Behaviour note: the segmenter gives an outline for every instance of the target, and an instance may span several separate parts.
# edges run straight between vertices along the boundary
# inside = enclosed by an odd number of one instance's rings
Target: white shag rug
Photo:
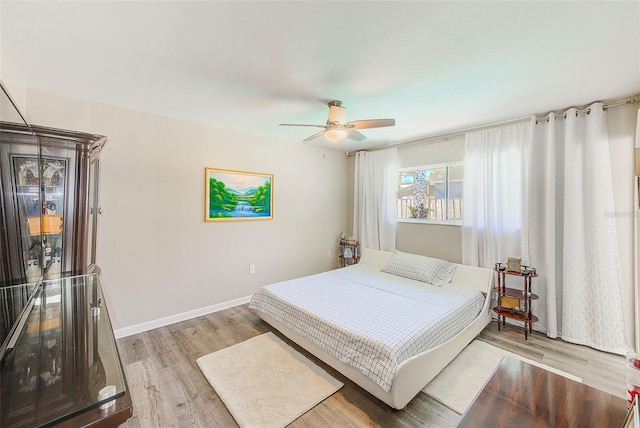
[[[480,340],[474,340],[428,384],[422,391],[456,412],[462,415],[489,378],[504,356],[508,355],[576,381],[583,382],[580,378],[553,368],[490,345]]]
[[[286,426],[341,388],[343,384],[332,377],[272,333],[269,332],[232,346],[198,358],[196,362],[207,379],[241,428],[277,428]]]

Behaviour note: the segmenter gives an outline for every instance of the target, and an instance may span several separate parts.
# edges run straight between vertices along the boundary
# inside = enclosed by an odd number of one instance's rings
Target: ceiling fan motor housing
[[[334,125],[332,124],[345,125],[346,123],[346,119],[347,113],[346,108],[334,105],[330,105],[329,110],[329,114],[327,122],[327,125]]]

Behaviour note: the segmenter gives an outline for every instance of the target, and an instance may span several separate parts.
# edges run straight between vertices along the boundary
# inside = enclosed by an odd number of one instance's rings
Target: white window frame
[[[449,197],[449,167],[464,166],[464,161],[456,161],[454,162],[448,162],[433,164],[404,167],[398,169],[397,172],[401,173],[405,171],[412,171],[418,169],[422,169],[427,170],[441,168],[446,168],[446,187],[445,185],[446,200],[448,201]],[[462,226],[462,219],[442,220],[415,218],[400,218],[396,217],[396,221],[399,223],[408,223],[431,224],[458,226]],[[448,202],[445,206],[448,211]],[[397,204],[398,199],[395,199],[395,203]]]

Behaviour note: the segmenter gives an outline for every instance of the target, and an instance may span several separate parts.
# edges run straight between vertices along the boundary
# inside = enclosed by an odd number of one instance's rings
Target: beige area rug
[[[243,428],[269,428],[284,427],[328,397],[341,388],[343,384],[332,377],[272,333],[268,332],[243,342],[196,359],[196,363],[237,422]]]
[[[456,412],[462,414],[482,388],[504,356],[508,355],[544,369],[582,383],[582,379],[535,361],[530,360],[488,344],[479,340],[474,340],[427,385],[422,391]]]

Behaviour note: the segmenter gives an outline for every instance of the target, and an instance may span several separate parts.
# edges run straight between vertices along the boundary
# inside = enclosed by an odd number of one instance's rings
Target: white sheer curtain
[[[370,248],[390,251],[395,248],[396,236],[395,191],[397,170],[397,149],[393,148],[379,151],[367,152],[357,152],[355,162],[354,205],[353,230],[360,242],[361,248]]]
[[[469,133],[465,137],[465,154],[463,192],[464,208],[463,213],[462,246],[462,263],[486,267],[493,267],[494,263],[500,261],[506,262],[508,257],[522,257],[525,261],[529,261],[528,246],[528,223],[526,215],[528,211],[527,184],[527,155],[531,139],[531,121]]]
[[[628,345],[622,299],[622,284],[619,263],[609,146],[605,112],[601,103],[594,103],[585,112],[570,108],[561,117],[553,114],[536,126],[533,145],[535,154],[531,161],[545,171],[543,175],[531,178],[532,208],[530,212],[532,230],[537,236],[532,242],[532,254],[545,269],[545,305],[539,305],[539,311],[543,314],[545,327],[549,336],[561,335],[564,340],[590,346],[597,349],[622,354],[628,350]]]
[[[625,327],[613,200],[613,190],[605,112],[600,102],[588,108],[589,114],[570,109],[563,115],[549,114],[547,121],[531,122],[467,134],[465,144],[465,161],[463,237],[463,262],[488,267],[511,256],[520,256],[536,268],[540,276],[533,281],[533,291],[541,297],[533,304],[533,311],[540,321],[533,326],[551,337],[561,336],[565,340],[620,354],[627,352],[628,342]]]
[[[562,203],[564,191],[564,126],[562,115],[558,116],[551,112],[546,118],[533,127],[533,149],[530,153],[529,197],[530,201],[529,219],[531,236],[530,249],[532,263],[537,269],[539,276],[534,282],[540,299],[532,305],[539,322],[534,325],[534,329],[545,332],[550,338],[557,338],[561,330],[563,257],[563,216]]]

